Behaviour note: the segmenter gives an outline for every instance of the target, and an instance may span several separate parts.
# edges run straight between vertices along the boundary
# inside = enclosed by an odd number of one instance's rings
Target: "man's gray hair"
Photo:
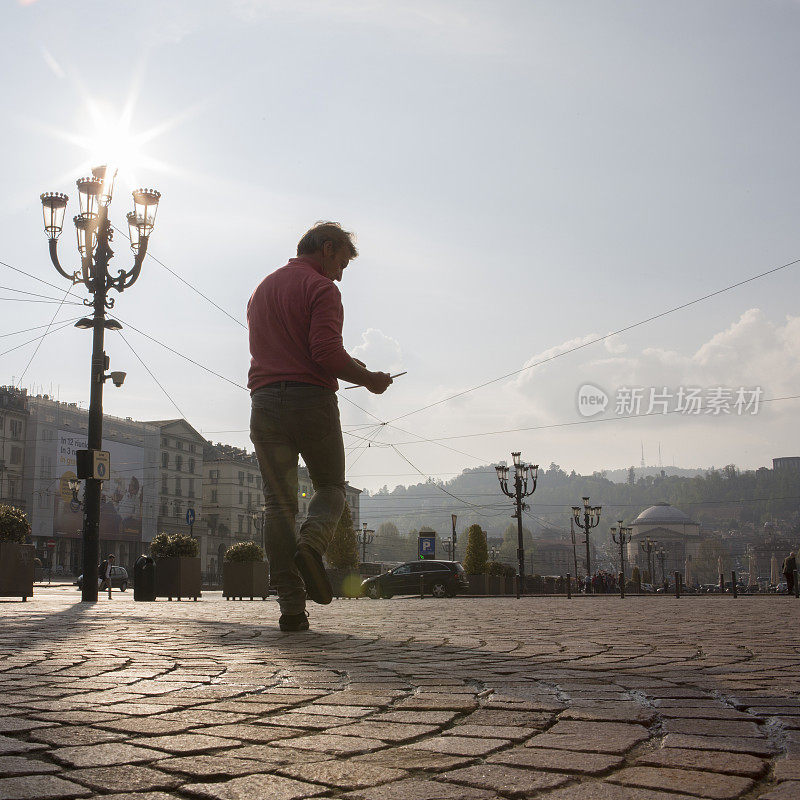
[[[335,249],[339,250],[342,246],[349,248],[349,259],[358,257],[358,252],[353,242],[354,234],[343,229],[339,223],[327,221],[317,223],[304,234],[297,246],[297,256],[310,255],[321,251],[325,242],[329,241],[333,243]]]

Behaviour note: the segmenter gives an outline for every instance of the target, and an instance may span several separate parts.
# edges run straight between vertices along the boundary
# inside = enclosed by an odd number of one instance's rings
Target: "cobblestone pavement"
[[[800,603],[787,597],[632,597],[548,598],[340,600],[325,608],[313,607],[310,633],[280,634],[275,601],[226,602],[215,592],[196,602],[134,603],[130,592],[84,606],[74,589],[38,589],[33,600],[0,602],[0,800],[97,797],[154,800],[181,798],[293,800],[318,796],[359,800],[484,800],[525,796],[553,800],[666,800],[670,798],[796,798],[800,789],[800,639],[796,622]]]

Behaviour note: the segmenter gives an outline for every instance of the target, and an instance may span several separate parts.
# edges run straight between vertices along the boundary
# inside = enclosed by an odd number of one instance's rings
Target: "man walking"
[[[345,457],[336,393],[338,386],[337,378],[365,386],[371,393],[382,394],[393,381],[388,373],[369,371],[362,362],[350,357],[343,347],[342,332],[344,314],[339,290],[336,286],[350,260],[358,255],[351,236],[336,223],[323,222],[308,230],[297,245],[297,257],[266,277],[251,296],[247,309],[251,361],[248,383],[252,401],[250,431],[263,479],[266,507],[266,543],[271,575],[277,588],[281,615],[278,623],[282,631],[307,631],[306,595],[316,603],[331,603],[332,591],[322,560],[345,504]],[[307,517],[295,537],[295,520],[298,510],[297,455],[303,456],[314,486]]]

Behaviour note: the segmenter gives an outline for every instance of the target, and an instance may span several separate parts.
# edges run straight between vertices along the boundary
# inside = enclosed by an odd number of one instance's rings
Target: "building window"
[[[238,533],[243,533],[244,516],[242,515],[238,515]]]
[[[165,502],[161,504],[161,515],[163,516],[167,516],[168,514],[168,504]]]
[[[52,473],[52,459],[47,456],[42,456],[40,464],[40,472],[39,476],[41,480],[42,479],[48,480],[52,478],[51,471]]]
[[[191,474],[195,472],[195,459],[193,458],[189,458],[188,463],[188,470]]]
[[[164,494],[168,494],[168,487],[167,476],[162,476],[162,482],[161,493]]]
[[[0,416],[0,432],[1,434],[4,430],[4,418],[1,414]]]
[[[179,501],[174,501],[173,506],[176,519],[180,519],[182,512],[182,505]]]
[[[169,446],[169,442],[168,438],[164,437],[162,437],[162,447],[167,447]]]
[[[175,480],[175,490],[174,494],[177,496],[182,496],[182,492],[181,479],[180,477],[176,477]]]
[[[194,480],[192,479],[188,479],[188,497],[190,498],[194,498],[195,496],[194,485]]]
[[[240,506],[243,505],[243,492],[241,491],[239,491],[238,500]]]
[[[180,455],[176,455],[175,458],[175,469],[179,471],[181,471],[183,462],[182,463],[182,458]]]
[[[213,483],[217,483],[219,479],[219,470],[210,470],[209,474],[211,482]]]
[[[22,456],[23,452],[22,448],[11,446],[11,458],[10,460],[12,465],[18,465],[22,463]]]
[[[252,484],[254,479],[254,477],[252,474],[248,474],[247,478],[247,482],[248,484]]]
[[[183,441],[181,440],[176,440],[176,447],[178,450],[182,450],[183,448]]]
[[[238,479],[239,485],[244,485],[245,475],[244,471],[239,471],[238,474]]]
[[[163,452],[162,455],[162,468],[168,468],[169,464],[169,455],[167,452]]]
[[[39,509],[45,509],[49,507],[49,495],[45,492],[41,492],[39,495]]]
[[[216,489],[212,489],[211,492],[211,503],[215,504],[218,503],[218,493]]]
[[[18,420],[13,420],[13,419],[9,421],[9,432],[12,439],[17,439],[17,440],[21,438],[21,422]]]
[[[16,479],[8,478],[8,495],[10,500],[15,500],[17,495],[17,483]]]
[[[195,444],[190,444],[190,448],[189,449],[191,453],[194,453],[196,451],[195,448]]]

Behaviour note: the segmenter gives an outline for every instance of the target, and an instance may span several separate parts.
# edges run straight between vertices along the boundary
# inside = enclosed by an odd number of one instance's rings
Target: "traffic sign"
[[[195,521],[195,510],[192,508],[188,508],[186,514],[186,519],[187,525],[192,526]]]
[[[110,472],[110,453],[107,451],[93,451],[93,478],[100,480],[107,480]]]
[[[433,559],[435,558],[435,535],[418,535],[418,556],[420,560]]]
[[[54,549],[56,546],[56,540],[52,539],[51,539],[46,542],[47,549]]]

